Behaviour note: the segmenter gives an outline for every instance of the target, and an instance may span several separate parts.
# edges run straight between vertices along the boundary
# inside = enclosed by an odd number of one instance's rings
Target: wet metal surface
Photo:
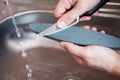
[[[32,33],[31,32],[27,27],[28,24],[33,23],[54,23],[57,19],[53,17],[52,13],[55,6],[57,2],[57,0],[12,0],[15,13],[24,11],[33,10],[41,10],[39,11],[35,11],[24,13],[18,15],[17,20],[19,24],[19,28],[21,28],[22,38],[21,43],[22,41],[24,45],[28,54],[26,58],[24,60],[21,56],[21,48],[16,39],[15,30],[11,22],[12,21],[8,19],[3,21],[5,22],[1,24],[0,25],[0,80],[27,80],[27,74],[25,69],[25,65],[28,63],[33,71],[33,80],[71,80],[69,79],[76,80],[120,80],[120,78],[117,77],[113,75],[88,67],[78,64],[73,59],[70,54],[69,54],[58,46],[59,43],[57,42],[43,37],[39,38],[35,37],[36,35]],[[119,24],[120,20],[120,0],[111,0],[112,3],[107,4],[105,7],[100,10],[100,15],[97,17],[93,17],[92,21],[81,22],[77,25],[80,26],[80,27],[84,25],[96,26],[99,30],[104,29],[107,33],[115,36],[120,37],[120,28]],[[0,12],[1,10],[0,19],[2,19],[9,15],[3,0],[0,0]]]
[[[70,54],[69,54],[58,46],[59,43],[55,41],[42,37],[35,37],[36,35],[32,33],[31,32],[27,27],[28,24],[33,23],[52,23],[56,21],[56,18],[53,17],[52,13],[45,11],[30,11],[32,12],[27,12],[18,14],[17,16],[17,20],[19,24],[19,28],[21,28],[22,38],[22,40],[21,40],[23,43],[27,53],[28,53],[26,58],[23,59],[21,56],[21,49],[16,38],[15,31],[15,30],[11,22],[12,21],[8,19],[3,21],[1,25],[0,23],[0,33],[1,31],[0,38],[0,65],[1,63],[0,70],[0,80],[27,80],[27,74],[25,69],[25,65],[28,64],[29,64],[32,70],[33,74],[33,75],[32,79],[35,80],[68,80],[70,79],[77,80],[119,80],[120,78],[116,76],[88,67],[78,64],[77,64],[71,56]],[[99,19],[101,19],[101,17],[97,17],[94,19],[93,19],[96,26],[100,26],[98,25],[101,23],[97,23],[99,24],[97,25],[96,20],[99,21]],[[101,22],[103,24],[102,27],[108,26],[107,24],[105,25],[107,22]],[[87,22],[89,23],[87,24],[94,25],[93,22]],[[117,27],[120,26],[117,24],[113,24]],[[82,25],[85,23],[82,23],[78,25]],[[116,20],[115,18],[114,22]]]
[[[102,25],[106,27],[101,27],[101,29],[103,29],[107,30],[108,33],[112,33],[114,35],[118,35],[119,33],[119,31],[115,31],[120,29],[120,28],[115,26],[114,24],[120,25],[119,24],[119,22],[118,24],[120,17],[120,0],[109,0],[111,1],[107,3],[104,7],[99,10],[100,14],[98,15],[101,16],[99,20],[96,20],[97,22],[96,24]],[[26,11],[33,10],[44,10],[53,11],[57,2],[59,1],[57,0],[10,0],[12,1],[13,9],[15,13]],[[0,0],[0,12],[1,10],[0,15],[0,19],[2,19],[6,17],[7,16],[9,16],[9,13],[6,7],[5,2],[4,0]],[[109,27],[107,26],[104,25],[109,25]],[[103,21],[107,21],[106,23]],[[94,20],[93,20],[92,23],[95,23],[93,22]],[[109,21],[106,20],[110,19],[109,20]],[[114,20],[116,21],[113,21]]]

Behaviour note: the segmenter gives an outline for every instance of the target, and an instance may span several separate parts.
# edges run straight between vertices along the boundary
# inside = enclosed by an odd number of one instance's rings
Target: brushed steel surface
[[[0,28],[0,80],[27,80],[27,76],[25,68],[26,63],[27,65],[28,63],[33,71],[33,80],[67,80],[71,79],[76,80],[120,80],[117,76],[112,75],[105,72],[101,71],[85,66],[81,65],[76,63],[69,53],[68,53],[61,48],[59,47],[58,42],[42,37],[39,37],[30,31],[27,26],[32,23],[54,23],[56,20],[57,19],[53,16],[51,11],[43,11],[40,10],[36,11],[30,11],[16,14],[16,18],[19,25],[20,30],[22,35],[22,39],[20,41],[23,43],[27,53],[27,57],[26,58],[22,58],[21,53],[21,48],[19,44],[17,43],[19,42],[17,38],[16,37],[15,30],[11,21],[11,18],[9,17],[1,21]],[[119,19],[113,18],[95,17],[90,21],[82,22],[77,26],[87,25],[85,24],[90,25],[97,26],[99,29],[103,28],[108,30],[108,32],[111,31],[110,33],[115,35],[119,37],[120,33],[116,33],[120,31],[119,26]],[[110,30],[113,30],[113,27],[116,31],[114,33]]]

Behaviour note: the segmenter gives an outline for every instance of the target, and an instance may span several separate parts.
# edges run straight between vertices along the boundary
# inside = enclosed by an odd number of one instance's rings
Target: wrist
[[[118,53],[118,56],[117,56],[115,64],[111,72],[111,73],[116,75],[120,75],[120,55]]]

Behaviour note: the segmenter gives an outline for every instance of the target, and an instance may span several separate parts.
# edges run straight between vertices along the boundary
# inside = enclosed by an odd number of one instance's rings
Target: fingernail
[[[59,22],[57,26],[60,28],[66,27],[66,24],[62,21],[60,22]]]
[[[101,30],[101,33],[105,34],[106,32],[103,30]]]

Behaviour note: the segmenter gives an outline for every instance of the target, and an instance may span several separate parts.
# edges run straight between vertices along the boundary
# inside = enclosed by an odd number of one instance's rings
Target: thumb
[[[73,8],[73,9],[67,12],[61,16],[57,22],[57,26],[60,28],[66,27],[68,25],[74,21],[80,14],[77,9]]]
[[[54,16],[58,18],[59,18],[66,13],[66,11],[70,9],[74,4],[75,6],[76,1],[74,0],[59,0],[59,1],[55,8],[54,12]]]
[[[57,21],[57,25],[59,28],[65,27],[67,25],[70,23],[76,18],[76,16],[78,16],[78,15],[76,15],[77,14],[77,11],[76,12],[74,12],[74,8],[71,11],[67,11],[70,10],[72,7],[75,6],[77,1],[74,0],[61,0],[58,3],[54,11],[54,16],[60,19]],[[76,15],[76,16],[75,15]]]

